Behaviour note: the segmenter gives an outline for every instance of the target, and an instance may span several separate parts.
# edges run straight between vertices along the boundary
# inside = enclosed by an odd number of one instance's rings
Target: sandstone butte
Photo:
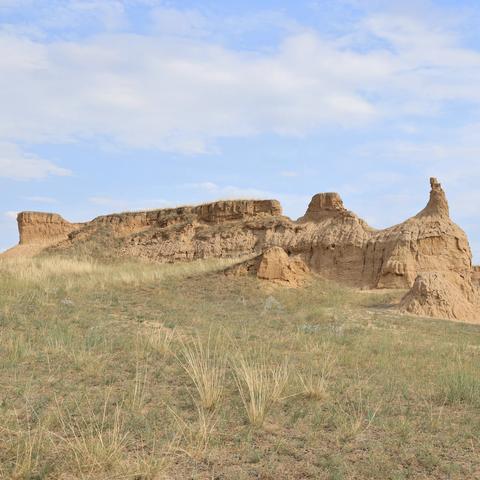
[[[247,257],[245,261],[225,272],[234,275],[253,273],[260,278],[294,286],[301,285],[310,271],[323,277],[352,287],[366,289],[410,289],[399,305],[399,309],[413,314],[466,321],[480,322],[479,292],[480,269],[472,266],[472,255],[466,235],[450,218],[448,202],[440,183],[432,177],[430,198],[426,207],[415,216],[398,225],[382,230],[375,229],[346,208],[338,193],[319,193],[313,197],[304,216],[295,221],[283,215],[280,203],[275,200],[242,200],[220,201],[203,205],[101,216],[88,223],[70,223],[59,215],[50,213],[23,212],[18,215],[20,244],[3,255],[35,254],[47,248],[66,251],[70,248],[83,245],[101,232],[106,232],[117,241],[111,246],[111,254],[116,256],[137,257],[150,261],[171,262],[218,257]]]

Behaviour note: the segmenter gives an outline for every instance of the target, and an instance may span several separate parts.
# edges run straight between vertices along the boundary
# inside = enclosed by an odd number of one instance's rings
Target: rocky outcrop
[[[450,218],[448,204],[445,194],[440,184],[436,179],[432,177],[430,198],[426,207],[415,216],[401,224],[376,233],[368,242],[366,253],[366,261],[374,270],[373,274],[378,280],[373,284],[378,288],[407,288],[412,286],[419,272],[454,272],[465,277],[470,276],[472,269],[472,255],[466,235]]]
[[[300,217],[299,222],[314,221],[320,221],[328,217],[336,217],[343,214],[349,214],[349,213],[344,206],[343,201],[338,193],[334,193],[321,193],[314,195],[308,207],[304,217]]]
[[[474,284],[475,285],[480,287],[480,266],[475,266],[473,267],[472,276],[472,281]]]
[[[282,215],[281,205],[276,200],[252,200],[220,201],[203,205],[101,216],[85,224],[70,224],[57,215],[24,213],[19,216],[21,244],[44,242],[64,251],[80,246],[83,253],[87,250],[83,247],[103,231],[116,240],[108,245],[109,253],[114,256],[139,257],[149,261],[170,262],[216,257],[258,257],[273,247],[281,247],[289,258],[300,258],[311,271],[329,279],[357,288],[411,288],[419,274],[436,273],[457,283],[463,281],[472,284],[472,257],[466,234],[450,219],[447,199],[439,182],[432,177],[430,196],[427,206],[413,217],[398,225],[382,230],[376,230],[345,207],[339,195],[335,193],[320,193],[313,197],[304,216],[296,222]],[[286,258],[278,253],[275,261],[280,264]],[[259,268],[253,264],[249,268]]]
[[[282,214],[281,204],[275,200],[236,200],[234,201],[221,201],[195,206],[187,206],[168,209],[154,210],[142,212],[131,212],[109,215],[96,218],[92,223],[99,225],[111,225],[116,230],[122,233],[126,232],[130,233],[150,227],[165,227],[186,220],[215,224],[232,221],[243,221],[261,215],[278,216]]]
[[[263,253],[252,259],[249,259],[231,267],[225,271],[226,275],[240,276],[251,275],[256,275],[257,278],[275,283],[292,287],[297,287],[303,285],[308,278],[309,270],[307,266],[299,256],[289,256],[281,247],[270,247]]]
[[[417,277],[411,290],[405,295],[400,304],[400,310],[415,315],[427,317],[434,317],[455,320],[467,320],[475,322],[480,322],[480,307],[478,291],[469,280],[454,274],[435,272],[426,272]]]
[[[47,246],[67,239],[69,234],[80,228],[81,224],[73,224],[66,221],[58,214],[35,212],[20,212],[17,217],[20,241],[20,245],[38,244]]]
[[[282,212],[280,203],[275,200],[238,200],[234,201],[222,201],[196,206],[189,206],[166,209],[137,212],[128,212],[98,217],[90,222],[82,224],[73,224],[66,221],[59,214],[34,212],[23,212],[19,214],[17,219],[20,237],[20,244],[35,244],[40,243],[49,244],[77,237],[81,239],[90,234],[96,229],[106,227],[119,236],[127,236],[151,228],[163,228],[183,222],[193,222],[211,224],[218,224],[223,222],[242,221],[260,216],[280,216]]]

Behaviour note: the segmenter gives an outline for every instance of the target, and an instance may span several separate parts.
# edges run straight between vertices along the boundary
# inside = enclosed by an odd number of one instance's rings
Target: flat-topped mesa
[[[60,215],[52,213],[34,212],[22,212],[17,215],[17,220],[20,240],[19,241],[20,245],[31,244],[40,244],[49,245],[67,239],[70,233],[79,228],[79,225],[70,223],[63,219]]]
[[[219,201],[194,207],[192,213],[198,216],[199,220],[206,222],[211,222],[216,223],[224,221],[241,220],[261,214],[273,216],[282,216],[282,210],[281,204],[276,200],[227,200],[225,201]]]
[[[326,193],[320,193],[313,196],[311,200],[304,216],[299,219],[300,222],[306,222],[310,221],[314,222],[323,220],[324,218],[337,216],[339,214],[348,212],[347,211],[339,194],[334,192],[330,192]]]
[[[422,211],[418,213],[417,218],[421,217],[430,216],[449,217],[449,207],[447,199],[444,191],[440,182],[436,178],[432,177],[430,180],[431,189],[429,201],[427,205]]]
[[[74,232],[82,238],[93,228],[104,226],[108,227],[116,235],[122,237],[154,227],[162,228],[173,223],[195,221],[209,223],[219,223],[233,221],[240,221],[261,216],[281,217],[282,209],[280,203],[275,200],[225,200],[199,205],[147,211],[121,213],[102,216],[83,224],[70,223],[57,214],[36,212],[21,212],[17,218],[20,237],[20,244],[43,244],[47,245],[67,240],[70,234]]]
[[[114,214],[98,217],[91,222],[97,224],[109,224],[120,229],[127,230],[130,228],[134,231],[140,229],[154,226],[158,226],[162,227],[177,221],[196,219],[201,222],[212,223],[218,223],[235,220],[242,220],[260,215],[278,216],[282,216],[282,209],[280,203],[276,200],[226,200],[193,206],[186,206],[138,212],[127,212],[118,214]]]

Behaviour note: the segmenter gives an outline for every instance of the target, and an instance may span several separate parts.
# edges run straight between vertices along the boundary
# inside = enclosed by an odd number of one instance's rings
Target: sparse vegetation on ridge
[[[151,265],[134,262],[105,264],[84,259],[46,257],[0,260],[0,479],[243,479],[254,478],[305,479],[452,479],[477,478],[480,471],[480,386],[480,326],[400,316],[384,306],[398,299],[395,292],[360,293],[319,280],[297,290],[265,285],[253,277],[229,278],[218,272],[232,262],[220,260],[174,265]]]

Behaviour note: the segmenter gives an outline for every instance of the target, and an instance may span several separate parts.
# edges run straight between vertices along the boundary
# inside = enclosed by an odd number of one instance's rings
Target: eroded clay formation
[[[382,230],[376,230],[345,207],[339,195],[335,193],[320,193],[313,197],[304,216],[294,221],[283,215],[279,202],[275,200],[249,200],[223,201],[197,206],[101,216],[85,224],[73,224],[54,214],[25,212],[18,215],[20,244],[39,244],[65,250],[85,243],[101,230],[117,240],[111,247],[113,255],[138,257],[152,261],[171,262],[216,257],[259,257],[237,270],[255,271],[258,276],[262,275],[261,264],[267,265],[275,280],[282,282],[283,277],[291,277],[286,283],[297,283],[291,275],[302,277],[307,269],[324,277],[353,287],[373,289],[378,288],[413,289],[402,303],[401,308],[411,313],[449,318],[476,320],[478,272],[474,272],[470,247],[465,233],[450,219],[447,199],[439,182],[432,177],[429,203],[421,212],[401,224]],[[444,301],[464,305],[445,309]],[[454,292],[453,298],[447,298],[446,292]],[[270,247],[280,247],[272,251]]]

